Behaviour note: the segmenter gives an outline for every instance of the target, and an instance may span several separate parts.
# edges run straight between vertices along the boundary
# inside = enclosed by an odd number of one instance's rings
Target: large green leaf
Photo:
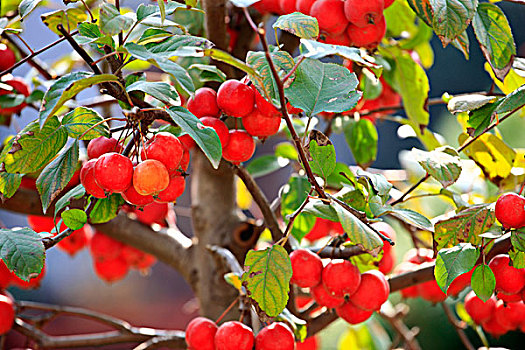
[[[449,249],[441,249],[438,253],[435,266],[434,273],[436,281],[441,290],[445,293],[453,280],[462,274],[471,270],[475,265],[480,253],[476,248],[469,243],[461,243]]]
[[[281,215],[288,222],[288,216],[293,214],[301,205],[307,197],[310,190],[311,186],[306,177],[293,174],[290,178],[288,183],[283,188],[281,198]],[[291,229],[291,235],[300,242],[305,235],[309,233],[315,224],[315,217],[307,213],[302,213],[296,217],[296,218]]]
[[[466,30],[476,12],[476,9],[478,5],[478,0],[429,0],[433,10],[432,27],[441,40],[444,46],[445,46]]]
[[[173,86],[167,83],[161,82],[155,82],[143,81],[139,80],[130,85],[125,88],[127,92],[137,91],[141,91],[148,94],[153,97],[162,102],[169,105],[180,105],[180,99],[179,95]]]
[[[23,175],[19,174],[12,174],[4,172],[0,172],[0,198],[9,198],[13,196],[20,186]]]
[[[495,220],[494,208],[489,204],[482,204],[473,206],[463,210],[451,218],[439,221],[435,225],[435,232],[434,239],[437,243],[437,250],[444,248],[454,246],[460,243],[469,243],[476,245],[481,244],[481,239],[480,235],[489,230]]]
[[[525,228],[521,228],[521,229],[515,231],[511,233],[511,238],[512,246],[513,246],[515,250],[519,250],[520,251],[525,252]]]
[[[133,24],[133,18],[125,16],[120,14],[120,11],[112,4],[104,2],[100,8],[100,12],[99,27],[102,33],[107,34],[113,36],[123,31],[130,29]]]
[[[284,15],[279,17],[276,22],[271,26],[274,28],[278,28],[282,30],[286,31],[300,38],[309,39],[316,39],[319,35],[319,27],[317,19],[313,17],[305,15],[299,12],[295,12],[290,14]]]
[[[74,72],[63,76],[54,82],[44,96],[43,102],[40,109],[39,116],[40,124],[41,126],[63,106],[65,102],[69,100],[85,89],[99,83],[114,81],[118,81],[118,77],[111,74],[106,74],[96,75],[86,72]]]
[[[493,293],[495,288],[496,282],[494,274],[488,265],[482,264],[475,269],[471,278],[471,286],[473,290],[478,297],[485,302],[491,297]]]
[[[99,114],[95,110],[85,107],[78,107],[65,115],[62,120],[62,124],[65,128],[69,136],[81,140],[90,140],[102,136],[110,137],[109,126]]]
[[[275,156],[276,155],[269,154],[254,159],[246,166],[246,170],[255,178],[267,175],[281,169],[286,166],[290,163],[289,159]]]
[[[322,177],[326,180],[328,176],[332,174],[335,168],[336,164],[336,155],[335,148],[331,142],[323,145],[319,145],[319,140],[311,140],[308,148],[309,154],[311,159],[309,161],[312,171],[316,174]]]
[[[219,137],[213,128],[204,126],[197,117],[196,117],[185,108],[177,106],[175,106],[165,109],[173,121],[192,137],[210,161],[213,167],[217,170],[222,156],[222,148]]]
[[[61,37],[62,33],[56,27],[61,24],[66,31],[71,32],[76,28],[78,24],[87,20],[87,15],[82,8],[69,8],[64,10],[59,10],[47,13],[41,15],[41,19],[44,24],[52,31]]]
[[[44,125],[42,130],[37,121],[32,122],[25,127],[15,138],[10,151],[6,153],[3,161],[7,172],[12,173],[30,173],[38,170],[54,158],[56,154],[60,151],[67,141],[67,133],[60,123],[57,117],[53,116]]]
[[[20,2],[19,9],[19,14],[21,19],[22,19],[28,16],[39,4],[43,0],[23,0]]]
[[[105,35],[101,33],[99,28],[97,24],[88,22],[82,22],[84,23],[79,23],[78,27],[79,35],[76,36],[75,39],[81,45],[85,44],[96,43],[101,45],[105,44],[113,48],[115,47],[114,41],[110,35]]]
[[[90,215],[89,222],[93,224],[102,223],[108,222],[117,216],[119,208],[125,202],[120,194],[113,194],[106,198],[99,199],[93,198],[91,199],[97,201]]]
[[[242,277],[242,281],[247,291],[247,295],[256,302],[259,307],[270,317],[277,317],[285,308],[288,300],[289,284],[292,274],[292,268],[290,259],[285,249],[279,245],[274,245],[262,251],[258,251],[250,250],[246,256],[244,265],[245,271]]]
[[[302,64],[298,67],[295,80],[286,90],[286,95],[293,106],[301,109],[308,114],[316,114],[324,111],[329,112],[341,112],[350,110],[356,105],[362,93],[355,90],[358,84],[356,76],[343,66],[330,63],[325,63],[312,59],[305,59]]]
[[[476,37],[477,38],[484,56],[491,66],[497,78],[502,81],[509,72],[512,66],[513,59],[516,52],[515,44],[509,24],[502,10],[494,4],[486,3],[480,3],[476,14],[473,21],[473,26]]]
[[[350,120],[344,127],[344,132],[345,138],[351,150],[355,160],[358,165],[365,169],[373,163],[376,159],[378,146],[377,147],[378,137],[377,129],[374,124],[368,119],[361,119],[357,122]]]
[[[525,85],[522,85],[517,89],[500,100],[496,112],[501,114],[502,113],[506,113],[514,110],[525,105]]]
[[[333,221],[338,223],[339,219],[337,213],[333,207],[318,199],[310,199],[308,203],[304,207],[303,213],[307,213],[317,217]]]
[[[422,166],[425,171],[442,184],[443,187],[445,188],[453,184],[460,176],[462,168],[461,161],[458,154],[454,149],[448,147],[446,148],[441,148],[428,152],[420,150],[414,148],[412,151],[413,159],[417,161]]]
[[[38,234],[29,228],[16,228],[12,229],[0,229],[0,257],[11,271],[23,280],[26,281],[40,273],[44,267],[45,253],[44,247]]]
[[[76,139],[71,146],[62,151],[62,153],[44,168],[36,181],[36,185],[41,197],[43,211],[45,214],[51,202],[60,194],[60,192],[64,189],[75,173],[79,157],[79,143]]]

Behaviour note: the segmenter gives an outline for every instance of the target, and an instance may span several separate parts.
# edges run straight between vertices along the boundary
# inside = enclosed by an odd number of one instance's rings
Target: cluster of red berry
[[[204,317],[197,317],[188,324],[185,335],[187,344],[190,350],[228,350],[232,349],[241,350],[252,350],[255,344],[255,350],[293,350],[295,345],[294,334],[286,324],[281,322],[275,322],[265,327],[254,337],[253,331],[247,326],[240,322],[234,321],[228,321],[217,327],[216,323]]]
[[[325,267],[319,256],[306,249],[297,249],[290,254],[293,273],[291,282],[301,288],[310,288],[311,295],[318,305],[330,308],[335,308],[338,315],[351,324],[358,324],[369,318],[388,298],[390,290],[389,285],[383,273],[376,270],[367,271],[361,274],[358,268],[347,260],[339,259],[331,260]]]
[[[510,259],[508,255],[502,254],[496,256],[489,262],[489,266],[494,274],[496,282],[495,294],[485,302],[476,296],[472,290],[465,298],[465,308],[468,313],[476,324],[480,324],[485,331],[495,336],[500,336],[512,330],[520,329],[521,332],[525,332],[525,268],[519,269],[510,266]]]
[[[0,335],[7,333],[12,327],[14,322],[15,314],[15,307],[13,299],[8,295],[0,293]]]
[[[386,32],[386,22],[383,14],[383,10],[391,5],[395,0],[373,0],[369,1],[355,0],[262,0],[253,5],[260,13],[273,13],[279,15],[286,15],[297,11],[316,18],[323,36],[322,41],[331,44],[349,46],[364,47],[370,49],[377,47]]]
[[[30,89],[26,82],[22,78],[18,77],[14,77],[10,74],[6,74],[5,76],[1,77],[1,83],[8,85],[13,89],[11,90],[6,89],[0,87],[0,96],[10,94],[14,92],[21,94],[27,97],[30,95]],[[0,72],[10,68],[16,63],[16,58],[14,52],[6,45],[0,42]],[[9,115],[19,113],[27,105],[25,102],[19,105],[11,107],[0,108],[0,115]]]
[[[506,229],[516,228],[517,229],[525,227],[525,197],[519,195],[515,193],[505,193],[499,197],[496,203],[495,208],[495,215],[498,220],[503,226]]]

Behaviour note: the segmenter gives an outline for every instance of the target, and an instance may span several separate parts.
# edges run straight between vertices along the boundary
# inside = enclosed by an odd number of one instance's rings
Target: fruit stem
[[[224,311],[218,318],[215,322],[216,324],[220,323],[220,322],[225,316],[233,307],[240,299],[240,298],[238,295],[237,297]]]

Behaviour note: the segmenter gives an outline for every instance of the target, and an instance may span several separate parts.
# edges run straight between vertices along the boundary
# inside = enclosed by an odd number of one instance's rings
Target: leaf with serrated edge
[[[271,26],[274,28],[278,28],[282,30],[286,31],[300,38],[309,39],[316,39],[319,35],[319,27],[317,19],[314,17],[308,16],[299,12],[295,12],[290,14],[284,15],[279,17],[276,22]]]
[[[338,223],[339,219],[337,213],[332,206],[326,205],[323,201],[316,199],[310,199],[303,209],[303,213],[307,213],[311,214],[316,217],[333,221]]]
[[[466,30],[475,14],[478,4],[478,0],[430,0],[433,12],[432,27],[441,40],[444,46],[445,46]]]
[[[40,237],[36,232],[28,228],[15,228],[13,229],[0,229],[0,257],[11,271],[12,271],[20,278],[25,281],[29,281],[30,278],[39,274],[42,270],[44,266],[45,254],[45,250]]]
[[[386,213],[397,218],[403,221],[420,229],[428,231],[433,232],[434,228],[430,220],[421,214],[415,211],[408,209],[393,208]]]
[[[492,271],[488,265],[480,264],[482,265],[477,266],[472,275],[471,280],[471,286],[477,297],[486,302],[492,295],[494,291],[496,283],[495,277]]]
[[[523,252],[525,252],[525,228],[521,228],[521,229],[515,231],[511,233],[511,241],[514,248]]]
[[[462,274],[470,271],[474,266],[480,254],[476,248],[469,243],[461,243],[458,245],[448,249],[442,249],[438,252],[434,272],[436,282],[441,289],[445,294],[453,280]]]
[[[108,222],[117,216],[119,207],[125,202],[120,194],[113,194],[106,198],[99,199],[93,198],[91,199],[97,201],[90,215],[89,222],[93,224],[102,223]]]
[[[22,179],[23,175],[19,174],[12,174],[4,172],[0,172],[0,195],[5,198],[9,198],[13,196],[20,186]]]
[[[85,212],[85,211],[78,209],[71,209],[64,211],[61,215],[61,217],[65,225],[69,228],[73,230],[78,230],[82,228],[87,222],[87,216]]]
[[[461,211],[453,217],[448,219],[439,221],[434,225],[435,231],[434,238],[437,243],[437,250],[447,247],[451,247],[463,242],[469,243],[476,245],[481,244],[481,239],[479,235],[489,230],[495,220],[494,207],[490,204],[483,204],[470,207]]]
[[[148,94],[153,97],[162,102],[166,104],[173,105],[180,105],[180,99],[179,95],[173,86],[167,83],[161,82],[137,81],[132,84],[126,87],[127,92],[137,91],[141,91]]]
[[[312,159],[309,162],[313,172],[318,175],[326,179],[334,171],[336,164],[336,156],[335,147],[331,144],[320,146],[316,140],[311,140],[309,146],[309,153]]]
[[[109,126],[99,114],[95,110],[85,107],[78,107],[65,115],[62,120],[62,124],[66,129],[70,137],[83,140],[90,140],[102,136],[110,137],[110,133]]]
[[[57,35],[62,36],[62,34],[57,28],[58,25],[62,25],[65,30],[69,32],[78,26],[78,24],[87,20],[87,15],[85,11],[80,8],[73,7],[63,10],[59,10],[43,14],[40,17],[42,22],[52,31]]]
[[[120,12],[113,4],[107,3],[103,3],[100,9],[100,16],[99,25],[100,29],[104,34],[115,35],[123,31],[129,30],[133,23],[133,18],[125,16],[120,14]]]
[[[441,183],[444,188],[449,186],[456,182],[460,175],[462,170],[462,166],[461,161],[457,153],[454,155],[444,151],[445,149],[441,148],[428,152],[413,148],[412,151],[413,159],[419,163],[428,174]],[[450,147],[449,150],[453,150]]]
[[[291,261],[285,249],[279,245],[274,245],[263,251],[258,251],[250,250],[246,256],[244,266],[245,272],[242,277],[242,281],[247,291],[248,296],[255,301],[262,310],[270,317],[275,317],[281,313],[285,308],[288,300],[289,284],[292,274]]]

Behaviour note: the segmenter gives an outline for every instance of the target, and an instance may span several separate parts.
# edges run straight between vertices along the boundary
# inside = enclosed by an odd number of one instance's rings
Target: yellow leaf
[[[234,273],[228,273],[224,275],[224,280],[235,288],[241,293],[242,293],[242,283],[240,278],[241,277]]]
[[[236,183],[237,193],[237,199],[236,197],[238,207],[241,209],[245,210],[250,208],[252,204],[253,199],[250,193],[242,181],[238,178],[237,179]]]
[[[489,64],[485,63],[484,69],[490,74],[492,79],[495,83],[501,90],[501,91],[507,95],[515,90],[521,86],[525,84],[525,77],[522,76],[516,73],[513,67],[505,78],[503,82],[502,82],[496,78]],[[520,117],[525,117],[525,108],[521,108],[520,113]]]

